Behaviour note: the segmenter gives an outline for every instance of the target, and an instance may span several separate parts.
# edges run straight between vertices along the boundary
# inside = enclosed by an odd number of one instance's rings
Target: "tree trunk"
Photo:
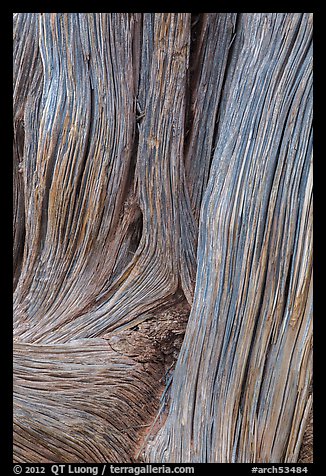
[[[311,415],[312,351],[312,15],[307,13],[202,13],[87,14],[77,13],[14,13],[14,462],[291,462],[311,460],[311,441],[299,457],[305,429]]]

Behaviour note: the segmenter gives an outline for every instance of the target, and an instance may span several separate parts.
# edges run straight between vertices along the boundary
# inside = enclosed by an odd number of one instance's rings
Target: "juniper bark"
[[[312,353],[312,15],[307,13],[190,14],[186,13],[19,13],[14,16],[14,462],[296,462],[311,409]]]

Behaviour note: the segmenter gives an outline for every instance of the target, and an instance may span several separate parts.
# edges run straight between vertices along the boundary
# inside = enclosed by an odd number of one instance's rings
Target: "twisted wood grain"
[[[312,15],[295,13],[248,14],[130,13],[20,13],[14,15],[14,181],[14,462],[202,462],[296,462],[311,409],[312,353]]]
[[[237,68],[230,84],[230,99],[215,152],[202,207],[199,234],[197,278],[194,302],[173,379],[169,415],[158,435],[146,448],[146,461],[185,462],[293,462],[297,460],[304,425],[312,403],[308,391],[311,380],[312,312],[312,89],[311,16],[298,14],[243,15],[238,27],[244,39]]]

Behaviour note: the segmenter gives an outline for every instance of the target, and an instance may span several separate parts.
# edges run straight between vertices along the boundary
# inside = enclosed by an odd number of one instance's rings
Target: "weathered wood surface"
[[[312,14],[148,14],[58,14],[18,13],[14,18],[14,461],[19,462],[124,462],[142,460],[154,462],[296,462],[311,408],[312,354]]]

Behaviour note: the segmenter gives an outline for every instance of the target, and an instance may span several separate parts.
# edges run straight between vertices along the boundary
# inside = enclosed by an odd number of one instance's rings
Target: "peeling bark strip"
[[[138,13],[130,14],[20,13],[14,16],[14,462],[291,462],[311,460],[311,425],[304,438],[307,422],[312,422],[312,193],[312,15],[307,13],[236,14]]]

